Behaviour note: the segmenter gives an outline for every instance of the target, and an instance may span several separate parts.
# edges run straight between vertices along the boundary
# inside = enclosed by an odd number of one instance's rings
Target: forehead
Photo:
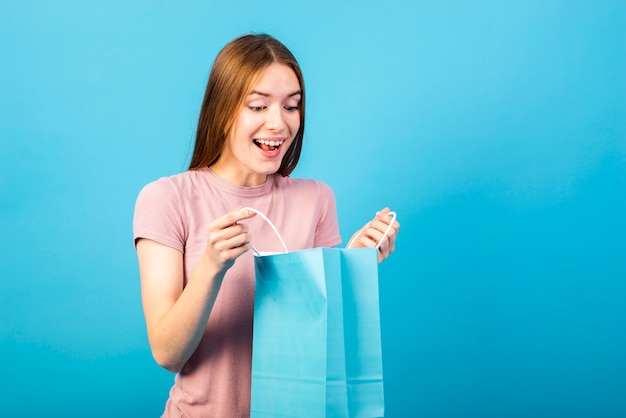
[[[259,94],[272,96],[279,95],[292,95],[301,91],[301,86],[294,70],[290,67],[284,64],[276,63],[272,63],[260,72],[259,76],[253,84],[249,94]]]

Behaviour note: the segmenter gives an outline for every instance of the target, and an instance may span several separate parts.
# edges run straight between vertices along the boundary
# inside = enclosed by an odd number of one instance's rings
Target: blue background
[[[387,417],[626,417],[626,3],[621,1],[342,1],[292,2],[21,1],[0,0],[0,371],[0,408],[3,416],[158,416],[174,376],[154,364],[145,337],[131,224],[135,197],[144,183],[185,169],[189,159],[198,112],[209,69],[218,50],[232,38],[248,32],[267,32],[282,40],[301,61],[308,89],[307,126],[304,154],[295,176],[322,179],[335,189],[343,241],[385,204],[397,211],[402,225],[396,252],[380,269]]]

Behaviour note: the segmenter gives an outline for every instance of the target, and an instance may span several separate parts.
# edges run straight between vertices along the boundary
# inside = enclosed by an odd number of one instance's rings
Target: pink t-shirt
[[[159,179],[145,186],[137,198],[134,219],[134,237],[150,239],[180,251],[184,256],[184,278],[188,280],[206,246],[208,226],[216,218],[246,205],[262,212],[274,223],[290,251],[316,247],[334,247],[340,243],[335,201],[332,190],[325,184],[314,180],[298,179],[273,175],[262,185],[255,187],[239,187],[225,181],[207,168]],[[236,417],[249,416],[250,406],[253,307],[254,303],[254,272],[253,253],[249,251],[237,259],[225,276],[201,342],[193,355],[177,375],[165,408],[164,416],[217,417]],[[252,245],[260,251],[283,251],[280,242],[269,225],[259,215],[245,221],[250,226]]]

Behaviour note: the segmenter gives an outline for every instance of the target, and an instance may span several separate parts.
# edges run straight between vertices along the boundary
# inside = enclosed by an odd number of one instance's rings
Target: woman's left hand
[[[375,218],[370,221],[360,230],[355,233],[350,240],[352,248],[375,247],[379,244],[378,253],[378,259],[379,263],[388,257],[395,249],[395,242],[400,225],[399,221],[396,221],[389,215],[390,209],[385,207],[384,209],[376,213]],[[393,223],[389,229],[388,235],[384,236],[384,234],[393,220]]]

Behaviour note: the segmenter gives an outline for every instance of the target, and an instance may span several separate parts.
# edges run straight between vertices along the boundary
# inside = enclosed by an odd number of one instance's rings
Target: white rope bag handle
[[[249,207],[243,207],[242,210],[248,210],[254,212],[267,222],[277,236],[286,254],[288,251],[287,247],[282,237],[273,223],[270,221],[268,217],[261,212],[253,208]],[[257,256],[261,256],[261,253],[253,246],[251,246],[252,250]]]
[[[253,212],[260,216],[264,220],[268,223],[278,238],[283,248],[285,253],[287,253],[288,249],[281,235],[275,226],[266,215],[261,212],[260,211],[250,207],[243,207],[242,210],[248,210]],[[395,211],[390,211],[387,215],[391,216],[392,220],[386,229],[383,235],[375,248],[378,249],[388,234],[395,221],[397,216]],[[363,232],[363,227],[359,232],[349,243],[346,248],[352,248],[353,243]],[[257,256],[261,256],[261,254],[255,247],[251,245],[252,250]]]
[[[386,215],[388,215],[392,217],[392,221],[390,222],[383,235],[378,243],[375,248],[378,249],[384,240],[387,236],[396,219],[397,216],[395,211],[391,211]],[[361,228],[357,235],[355,235],[346,247],[347,248],[352,248],[353,243],[357,240],[356,239],[362,235],[363,231],[364,228]]]

